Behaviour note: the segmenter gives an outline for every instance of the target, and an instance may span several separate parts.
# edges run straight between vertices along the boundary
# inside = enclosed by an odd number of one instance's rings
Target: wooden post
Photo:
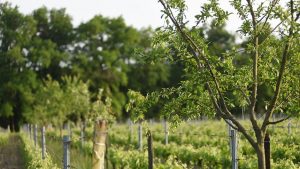
[[[106,146],[107,128],[107,122],[104,120],[99,120],[95,122],[94,131],[94,137],[93,148],[93,152],[92,169],[104,169],[105,167],[105,156]]]
[[[232,169],[238,169],[238,156],[237,151],[238,153],[237,148],[237,141],[236,132],[233,128],[231,131],[231,153],[232,165]]]
[[[153,169],[153,155],[154,157],[153,152],[153,142],[152,135],[150,130],[148,130],[147,135],[148,151],[148,169]]]
[[[290,120],[288,123],[288,135],[291,135],[291,129],[292,125]]]
[[[70,149],[70,145],[71,139],[70,141],[70,136],[66,135],[64,135],[63,138],[63,169],[69,169],[71,168],[70,161],[70,152],[69,147]]]
[[[31,132],[32,136],[31,137],[34,142],[34,134],[35,130],[34,132],[35,128],[35,125],[33,124],[31,124]]]
[[[168,130],[167,121],[168,120],[164,119],[164,126],[165,140],[165,145],[169,144],[168,143]]]
[[[228,122],[227,126],[228,124],[228,135],[231,136],[231,132],[232,128],[229,124],[233,125],[232,121],[228,120],[227,124]]]
[[[29,132],[30,134],[30,124],[25,125],[27,126],[27,134],[30,135]],[[10,127],[10,126],[9,125],[9,127]]]
[[[227,121],[225,122],[227,122],[228,130],[228,135],[230,139],[229,141],[230,153],[231,155],[232,153],[232,141],[231,137],[232,139],[231,133],[232,127],[228,124],[232,124],[233,123],[229,120]]]
[[[9,134],[11,131],[10,126],[8,124],[7,131]]]
[[[139,146],[139,150],[142,151],[143,150],[142,135],[142,126],[141,122],[139,122],[138,131],[138,141],[139,145],[137,146]]]
[[[242,106],[242,120],[245,120],[244,110],[244,106]]]
[[[68,134],[71,139],[72,137],[72,133],[71,124],[69,120],[68,125]]]
[[[30,141],[32,139],[32,135],[31,134],[32,130],[32,126],[33,125],[29,124],[29,133]]]
[[[34,144],[36,148],[37,145],[37,125],[35,123],[34,128]]]
[[[129,124],[129,142],[132,143],[133,139],[133,124],[131,120],[130,119],[128,120]]]
[[[81,127],[81,135],[80,133],[81,137],[81,145],[83,148],[84,144],[85,138],[84,140],[85,134],[85,129],[86,125],[85,122],[82,122]]]
[[[152,127],[153,124],[153,119],[149,119],[149,122]]]
[[[265,158],[266,165],[266,169],[270,169],[271,168],[270,157],[271,159],[270,146],[270,138],[268,133],[266,133],[264,141]]]
[[[45,127],[43,126],[41,130],[42,142],[41,141],[42,145],[42,159],[46,159],[45,158],[46,152],[45,154],[46,150],[46,146],[45,131]]]

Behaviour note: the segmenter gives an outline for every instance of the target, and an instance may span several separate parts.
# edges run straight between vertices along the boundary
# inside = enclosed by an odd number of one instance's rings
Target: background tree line
[[[14,130],[18,130],[21,123],[30,122],[52,123],[60,126],[64,121],[69,120],[76,122],[84,120],[93,112],[93,104],[110,97],[110,103],[112,108],[111,114],[119,120],[129,116],[124,110],[124,106],[128,100],[126,94],[129,89],[137,90],[144,94],[166,87],[176,86],[183,80],[192,75],[184,70],[184,61],[177,57],[179,50],[175,46],[170,48],[171,57],[175,62],[164,61],[153,64],[153,60],[160,58],[165,52],[163,48],[152,48],[154,30],[147,28],[139,30],[126,24],[122,17],[110,18],[99,15],[75,27],[72,23],[72,18],[66,13],[65,9],[48,9],[44,7],[34,10],[30,15],[21,14],[17,8],[7,3],[0,3],[0,121],[2,127],[10,126]],[[222,53],[226,53],[228,49],[237,48],[243,48],[243,44],[237,44],[234,36],[227,31],[224,24],[219,25],[212,22],[211,25],[205,25],[201,28],[191,28],[191,32],[206,39],[209,44],[208,51],[222,60]],[[249,57],[245,54],[240,54],[235,57],[234,66],[249,64]],[[260,97],[261,101],[258,109],[264,108],[263,99],[268,97],[272,91],[262,84],[258,89],[265,91],[264,96]],[[162,103],[153,107],[145,116],[149,117],[157,117]],[[228,91],[227,96],[234,100],[236,96]],[[240,111],[241,107],[232,107],[233,112]]]

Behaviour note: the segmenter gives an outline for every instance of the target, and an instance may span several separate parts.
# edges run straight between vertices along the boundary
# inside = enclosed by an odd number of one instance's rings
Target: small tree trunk
[[[147,135],[148,151],[148,169],[153,169],[153,155],[154,157],[153,153],[154,155],[153,150],[153,142],[152,135],[150,130],[148,130]]]
[[[105,144],[107,132],[107,124],[105,120],[99,120],[95,122],[94,130],[94,134],[93,153],[93,160],[92,169],[104,169],[105,167],[105,156],[106,144]]]
[[[258,142],[256,149],[255,148],[258,160],[258,169],[266,169],[265,158],[264,146],[264,142],[260,142],[259,144]]]
[[[265,155],[266,169],[271,169],[271,164],[270,160],[271,156],[270,149],[270,138],[268,133],[267,133],[264,140],[264,145]]]

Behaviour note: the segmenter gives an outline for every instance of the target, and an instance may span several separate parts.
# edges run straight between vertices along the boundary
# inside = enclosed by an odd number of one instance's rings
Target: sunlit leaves
[[[127,94],[129,98],[129,101],[127,105],[126,106],[126,110],[127,112],[131,112],[131,116],[134,121],[138,121],[143,119],[144,117],[144,113],[146,113],[147,109],[144,104],[145,104],[146,98],[140,93],[135,91],[129,90]]]
[[[67,100],[66,104],[67,108],[66,112],[70,112],[65,114],[70,114],[71,116],[77,120],[84,120],[87,118],[88,114],[90,111],[90,93],[88,89],[88,84],[78,79],[78,77],[69,77],[65,76],[64,78],[63,76],[63,88],[65,97]]]
[[[103,89],[99,89],[98,96],[97,94],[97,99],[96,101],[92,103],[90,115],[89,115],[88,119],[92,121],[96,121],[97,119],[101,120],[105,120],[110,123],[111,123],[115,120],[115,116],[112,110],[112,100],[108,97],[104,97],[103,94]]]
[[[242,3],[242,0],[231,0],[230,3],[235,9],[236,10],[238,15],[243,19],[246,19],[247,17],[247,10],[248,10],[246,5]]]
[[[209,2],[204,4],[202,7],[201,13],[200,14],[195,16],[198,21],[203,23],[207,22],[208,19],[212,18],[216,20],[215,24],[217,25],[221,25],[224,24],[230,14],[229,12],[223,9],[219,6],[219,4],[218,0],[210,0]]]

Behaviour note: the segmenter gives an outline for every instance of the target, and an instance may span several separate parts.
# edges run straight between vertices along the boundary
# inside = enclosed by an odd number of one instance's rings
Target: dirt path
[[[11,135],[9,138],[8,144],[7,144],[4,146],[0,147],[0,169],[25,169],[24,164],[24,160],[22,157],[22,151],[21,153],[22,146],[21,148],[22,144],[20,137],[17,135]]]

